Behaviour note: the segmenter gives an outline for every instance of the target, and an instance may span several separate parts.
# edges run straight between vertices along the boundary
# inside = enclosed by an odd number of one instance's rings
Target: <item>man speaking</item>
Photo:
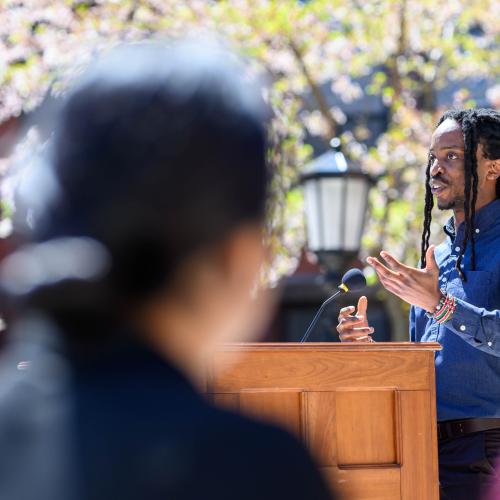
[[[410,316],[410,337],[412,341],[427,342],[437,341],[443,346],[435,357],[441,500],[477,499],[495,476],[493,465],[500,446],[500,113],[489,109],[448,110],[442,117],[432,137],[426,174],[426,196],[420,267],[414,268],[403,264],[386,251],[381,252],[381,260],[371,256],[366,260],[375,269],[382,284],[386,289],[412,305]],[[342,341],[372,342],[373,329],[369,326],[366,314],[367,300],[362,296],[356,312],[353,306],[341,310],[337,329]],[[435,199],[440,210],[453,210],[453,215],[444,227],[445,241],[436,248],[429,244],[431,217]]]

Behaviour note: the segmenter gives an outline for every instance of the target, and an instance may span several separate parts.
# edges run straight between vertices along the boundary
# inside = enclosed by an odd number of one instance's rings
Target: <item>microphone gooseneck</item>
[[[338,290],[322,304],[311,322],[307,330],[299,343],[304,343],[308,338],[322,313],[327,306],[340,294],[359,290],[366,286],[366,279],[361,270],[354,268],[346,272],[342,278],[342,282],[338,286]]]

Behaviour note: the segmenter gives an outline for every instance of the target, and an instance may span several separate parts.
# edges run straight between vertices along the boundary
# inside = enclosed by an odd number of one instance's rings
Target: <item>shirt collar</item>
[[[482,232],[486,231],[497,223],[500,218],[500,199],[495,199],[495,200],[481,208],[475,215],[475,228]],[[444,232],[449,236],[451,240],[454,240],[457,235],[454,218],[450,217],[443,228]],[[464,224],[462,222],[458,228],[458,236],[463,232]]]
[[[444,231],[452,241],[455,237],[455,226],[454,217],[450,217],[447,221],[443,228]]]

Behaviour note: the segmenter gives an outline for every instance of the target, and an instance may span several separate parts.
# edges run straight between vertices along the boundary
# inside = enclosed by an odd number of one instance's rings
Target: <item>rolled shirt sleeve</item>
[[[495,310],[491,311],[476,306],[457,298],[456,301],[456,309],[451,320],[446,323],[446,328],[458,335],[469,344],[474,347],[495,356],[500,357],[500,310]]]

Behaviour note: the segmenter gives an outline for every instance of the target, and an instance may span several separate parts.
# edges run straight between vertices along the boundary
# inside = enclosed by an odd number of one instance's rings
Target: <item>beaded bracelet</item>
[[[455,311],[456,307],[456,302],[455,297],[447,293],[441,300],[437,307],[433,317],[437,323],[441,324],[445,323],[451,319]]]

